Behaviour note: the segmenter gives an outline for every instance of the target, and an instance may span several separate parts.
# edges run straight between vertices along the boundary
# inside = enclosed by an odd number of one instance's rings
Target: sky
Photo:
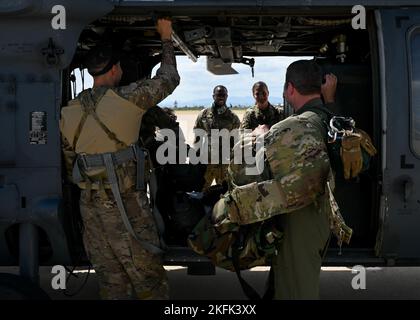
[[[212,92],[214,87],[218,85],[224,85],[228,90],[229,98],[228,96],[227,104],[237,105],[238,104],[252,105],[254,101],[252,95],[251,89],[253,84],[258,81],[265,81],[269,88],[271,104],[278,104],[283,102],[282,94],[285,74],[287,66],[299,58],[293,57],[255,57],[254,78],[252,78],[251,68],[247,65],[234,63],[232,67],[239,73],[234,75],[214,75],[206,70],[206,57],[202,57],[195,63],[184,56],[179,56],[177,59],[177,65],[181,80],[180,84],[173,93],[158,105],[163,106],[174,107],[174,100],[178,102],[178,107],[198,105],[210,106],[212,102]],[[154,70],[152,74],[157,70],[158,66]]]
[[[252,78],[251,68],[247,65],[234,63],[231,67],[238,71],[238,74],[232,75],[217,76],[212,74],[206,70],[206,57],[202,57],[195,63],[185,56],[177,56],[177,66],[181,80],[179,85],[174,92],[158,105],[162,107],[173,107],[176,100],[179,107],[199,105],[210,106],[212,102],[212,92],[214,87],[218,85],[223,85],[227,87],[229,96],[227,101],[227,105],[252,105],[254,101],[252,95],[251,89],[253,84],[258,81],[262,81],[266,82],[269,88],[270,95],[269,99],[272,104],[279,104],[283,103],[282,94],[285,74],[287,66],[292,62],[299,59],[310,59],[310,57],[255,57],[254,78]],[[85,87],[92,87],[92,79],[86,71],[85,73]],[[76,72],[77,82],[80,86],[80,77],[79,72]],[[151,73],[154,75],[159,66],[158,64]],[[79,93],[81,89],[79,85],[78,90]]]

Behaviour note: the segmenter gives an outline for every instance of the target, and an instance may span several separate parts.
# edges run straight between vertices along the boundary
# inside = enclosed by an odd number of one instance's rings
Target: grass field
[[[177,116],[177,121],[178,121],[186,139],[187,143],[192,144],[194,137],[193,130],[196,119],[200,111],[198,110],[176,110],[175,112]],[[245,110],[233,110],[233,111],[239,118],[242,121],[243,116],[245,112]]]

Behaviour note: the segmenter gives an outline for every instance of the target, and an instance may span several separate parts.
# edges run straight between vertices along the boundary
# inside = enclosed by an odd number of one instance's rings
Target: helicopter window
[[[297,60],[314,58],[309,56],[297,57],[278,56],[276,57],[255,57],[254,77],[252,77],[252,70],[248,65],[237,63],[233,63],[231,67],[236,73],[225,75],[216,75],[206,70],[206,57],[200,57],[195,64],[185,56],[177,56],[177,66],[181,80],[180,84],[171,95],[158,104],[159,106],[173,108],[177,115],[178,121],[188,143],[193,143],[194,138],[193,129],[196,117],[201,109],[211,106],[213,101],[212,94],[213,88],[218,85],[224,85],[228,90],[227,106],[231,108],[241,121],[245,111],[255,103],[252,92],[252,87],[255,82],[262,81],[268,85],[269,91],[269,100],[272,105],[277,106],[283,105],[283,87],[287,65]],[[152,71],[152,77],[160,65],[159,63]]]
[[[87,72],[87,69],[83,69],[77,68],[72,71],[70,79],[71,85],[71,87],[72,99],[76,97],[82,91],[93,86],[93,79],[91,75]]]

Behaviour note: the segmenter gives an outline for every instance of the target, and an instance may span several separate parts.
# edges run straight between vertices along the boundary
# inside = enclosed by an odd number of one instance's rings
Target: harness
[[[75,160],[72,173],[74,182],[79,183],[90,179],[85,173],[91,170],[105,168],[108,182],[115,200],[123,222],[127,230],[145,249],[154,254],[163,254],[163,249],[140,239],[134,230],[129,220],[121,195],[115,168],[125,163],[132,161],[136,161],[136,190],[141,191],[146,191],[145,174],[145,164],[146,158],[150,161],[147,150],[138,146],[138,144],[133,144],[129,146],[125,143],[117,138],[115,134],[100,120],[96,112],[97,105],[108,89],[100,87],[98,92],[95,92],[95,100],[90,91],[82,92],[79,97],[83,112],[81,120],[77,128],[73,141],[73,150],[76,150],[76,146],[81,132],[88,116],[90,114],[107,135],[110,140],[114,141],[121,150],[99,154],[88,155],[84,153],[78,154]],[[164,226],[163,220],[155,204],[156,185],[153,173],[150,182],[150,188],[153,205],[153,215],[158,230],[161,246],[165,247],[163,238]]]

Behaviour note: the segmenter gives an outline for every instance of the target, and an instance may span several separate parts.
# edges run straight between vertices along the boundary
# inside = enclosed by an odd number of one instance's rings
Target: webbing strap
[[[81,131],[87,119],[87,115],[88,115],[82,107],[82,116],[75,133],[74,136],[72,146],[74,152],[76,150],[76,146],[80,136]]]
[[[135,146],[137,162],[136,175],[136,180],[137,184],[136,185],[136,189],[140,191],[146,191],[145,178],[145,164],[146,156],[148,151],[146,149],[142,148],[140,148],[137,143]]]
[[[154,169],[153,168],[150,157],[147,157],[149,162],[149,165],[151,169],[149,184],[150,190],[150,198],[152,205],[152,211],[158,231],[161,246],[165,249],[166,248],[166,244],[164,240],[163,236],[165,232],[165,226],[164,221],[156,204],[157,185],[157,181]]]
[[[137,235],[133,229],[128,217],[120,194],[118,182],[114,167],[112,156],[111,154],[103,154],[106,169],[108,178],[111,188],[113,194],[122,218],[124,224],[127,230],[146,250],[154,254],[163,254],[163,250],[160,248],[148,242],[141,240]]]
[[[105,133],[107,134],[108,138],[112,140],[117,143],[120,147],[127,147],[127,144],[117,138],[116,134],[109,130],[106,126],[99,118],[96,112],[94,111],[93,111],[89,113],[95,120],[100,126]]]
[[[241,274],[239,259],[239,253],[238,249],[234,244],[232,247],[232,260],[235,271],[236,274],[241,286],[243,291],[249,300],[260,300],[262,299],[256,290],[249,284],[244,280]]]
[[[349,244],[353,233],[353,230],[347,226],[342,216],[338,205],[334,197],[329,181],[327,181],[327,190],[329,197],[329,199],[331,210],[329,210],[330,228],[334,234],[337,238],[339,247],[341,253],[341,247],[343,242]]]
[[[111,140],[121,147],[127,147],[127,144],[117,138],[117,137],[99,118],[96,112],[96,108],[97,104],[105,94],[107,90],[106,88],[99,88],[96,90],[102,90],[95,96],[96,100],[95,102],[90,91],[85,91],[80,95],[79,100],[82,106],[83,112],[91,115],[101,128]]]
[[[73,166],[72,175],[73,183],[77,184],[83,181],[84,180],[78,163],[77,158],[75,159]]]
[[[77,184],[78,183],[83,181],[82,170],[86,171],[92,168],[99,168],[105,166],[103,154],[96,154],[90,155],[82,154],[78,154],[74,162],[73,171],[73,182]],[[112,156],[114,166],[122,164],[127,162],[131,160],[136,160],[140,151],[136,150],[136,146],[132,146],[132,147],[124,149],[112,153],[108,153]],[[137,169],[142,166],[144,166],[144,163],[137,163]],[[144,171],[144,168],[142,170]]]

